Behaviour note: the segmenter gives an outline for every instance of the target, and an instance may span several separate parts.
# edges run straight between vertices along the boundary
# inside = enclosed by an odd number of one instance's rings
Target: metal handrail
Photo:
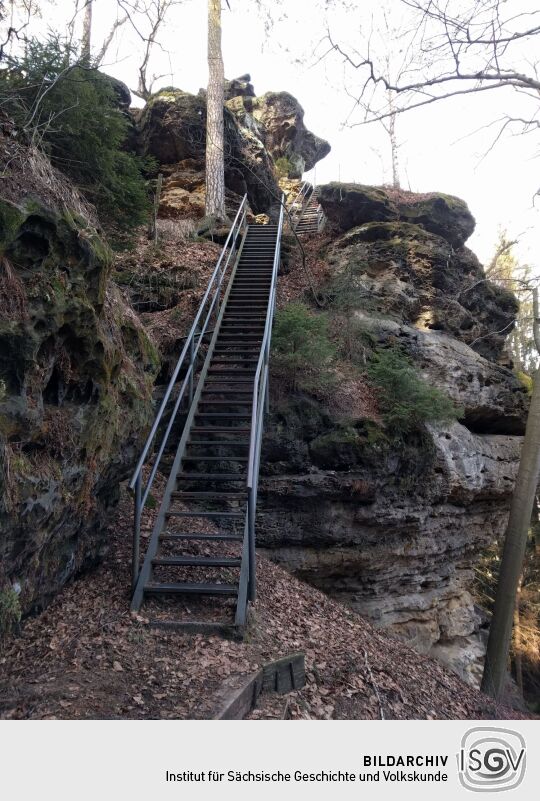
[[[142,514],[183,399],[187,389],[188,406],[192,401],[193,397],[194,377],[199,351],[214,311],[219,314],[221,291],[223,280],[236,250],[240,232],[246,220],[247,208],[247,193],[242,200],[209,282],[161,403],[155,419],[128,487],[135,492],[135,508],[132,577],[134,587],[138,579],[141,520]],[[149,477],[143,489],[142,472],[145,466],[167,406],[181,370],[189,353],[189,363],[168,424],[156,456]],[[206,305],[211,295],[211,301],[202,327],[199,326]]]
[[[310,196],[314,188],[308,181],[304,181],[301,185],[297,193],[294,197],[292,201],[288,204],[291,211],[294,215],[294,208],[299,202],[301,205],[300,211],[303,212],[305,206],[305,202],[309,194]],[[284,197],[282,194],[282,201]]]
[[[280,253],[283,224],[285,195],[282,195],[280,213],[278,224],[269,299],[264,332],[254,380],[247,479],[248,501],[249,572],[249,599],[254,601],[256,584],[255,573],[256,566],[255,543],[255,514],[257,498],[257,490],[263,427],[264,412],[268,409],[268,369],[273,320],[276,302],[277,278],[280,261]]]

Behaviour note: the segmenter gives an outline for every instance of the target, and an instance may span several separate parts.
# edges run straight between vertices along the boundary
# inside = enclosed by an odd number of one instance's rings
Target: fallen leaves
[[[7,641],[1,657],[0,717],[18,719],[211,718],[221,686],[227,678],[248,675],[266,662],[296,651],[305,652],[307,686],[286,696],[261,695],[260,707],[251,713],[252,719],[332,719],[379,718],[382,705],[385,717],[404,719],[517,717],[511,710],[494,707],[481,695],[439,664],[375,630],[362,618],[263,558],[258,559],[258,599],[252,610],[252,620],[244,643],[218,637],[148,629],[145,614],[130,615],[129,608],[131,519],[131,500],[125,491],[115,519],[110,519],[110,553],[99,568],[70,584],[40,616],[25,620],[20,635]]]

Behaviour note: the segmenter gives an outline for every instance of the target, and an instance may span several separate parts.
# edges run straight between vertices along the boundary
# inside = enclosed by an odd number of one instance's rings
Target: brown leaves
[[[295,579],[275,565],[259,557],[258,576],[259,594],[246,640],[242,643],[216,637],[149,630],[146,616],[129,614],[131,499],[124,495],[115,520],[110,523],[111,551],[102,566],[68,586],[40,616],[26,620],[19,636],[7,641],[0,662],[2,669],[0,688],[0,715],[5,718],[77,719],[116,718],[208,718],[214,714],[220,689],[226,680],[250,674],[266,662],[296,651],[305,652],[307,683],[303,689],[284,696],[262,695],[252,718],[301,719],[379,718],[382,705],[385,717],[404,719],[508,717],[516,716],[509,710],[487,708],[485,698],[438,664],[373,629],[365,620],[316,590]],[[176,614],[186,610],[176,607]]]

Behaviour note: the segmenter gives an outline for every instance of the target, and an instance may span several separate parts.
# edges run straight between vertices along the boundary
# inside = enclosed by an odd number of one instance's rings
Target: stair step
[[[237,585],[204,583],[180,582],[178,583],[149,583],[144,586],[145,593],[160,594],[193,594],[216,595],[237,595],[238,590]]]
[[[208,462],[248,462],[248,457],[228,456],[207,456],[199,455],[191,456],[184,455],[183,460],[185,461]]]
[[[195,440],[188,440],[188,446],[190,447],[195,446],[200,447],[198,446],[227,447],[245,447],[250,445],[250,441],[218,441],[212,440],[208,441],[204,440],[199,441]]]
[[[241,493],[237,492],[223,492],[201,491],[202,492],[194,491],[189,491],[177,491],[172,493],[173,498],[182,500],[188,498],[194,499],[201,498],[211,498],[217,500],[247,500],[246,492]]]
[[[190,540],[215,542],[219,541],[228,542],[241,542],[243,539],[243,535],[225,534],[226,533],[209,534],[204,532],[170,533],[165,532],[160,535],[160,540],[185,542]]]
[[[242,368],[237,366],[233,364],[232,369],[228,369],[220,367],[210,367],[208,370],[208,375],[248,375],[246,374],[254,375],[255,371],[253,367]]]
[[[174,556],[172,557],[157,557],[152,560],[152,566],[200,566],[223,567],[241,567],[241,558],[217,557],[179,556]]]
[[[245,474],[231,473],[179,473],[177,476],[177,480],[189,480],[187,481],[196,480],[219,481],[245,481],[246,477]]]
[[[245,519],[245,512],[233,512],[211,511],[183,512],[173,511],[169,511],[165,514],[168,517],[204,518],[221,518],[223,517],[229,519]]]
[[[244,401],[238,400],[199,400],[199,406],[203,405],[206,406],[210,405],[215,406],[234,406],[238,405],[245,406],[251,406],[251,401],[249,398]]]
[[[206,385],[201,394],[201,397],[211,394],[212,395],[241,395],[245,396],[252,397],[253,393],[251,390],[237,390],[233,389],[229,390],[219,389],[209,389]]]
[[[231,419],[231,420],[242,419],[244,420],[251,419],[251,414],[246,412],[244,413],[238,413],[234,412],[230,413],[226,412],[206,412],[197,412],[195,416],[197,418],[209,418],[214,419],[216,418],[223,421]]]
[[[232,427],[214,426],[193,426],[190,433],[197,434],[249,434],[252,428],[243,428],[236,426]]]

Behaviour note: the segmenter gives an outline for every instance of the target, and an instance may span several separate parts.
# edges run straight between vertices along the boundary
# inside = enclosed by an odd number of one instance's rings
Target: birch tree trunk
[[[87,0],[84,12],[83,25],[81,43],[81,60],[88,63],[90,62],[91,52],[91,41],[92,19],[93,0]]]
[[[206,215],[215,217],[219,220],[225,220],[224,142],[224,119],[223,115],[224,97],[224,70],[221,46],[221,0],[208,0],[208,57],[209,77],[207,95],[206,171]]]
[[[398,144],[396,132],[396,116],[393,93],[390,91],[388,92],[389,100],[390,115],[388,129],[391,147],[392,171],[392,181],[393,187],[398,189],[400,188],[399,169]]]

